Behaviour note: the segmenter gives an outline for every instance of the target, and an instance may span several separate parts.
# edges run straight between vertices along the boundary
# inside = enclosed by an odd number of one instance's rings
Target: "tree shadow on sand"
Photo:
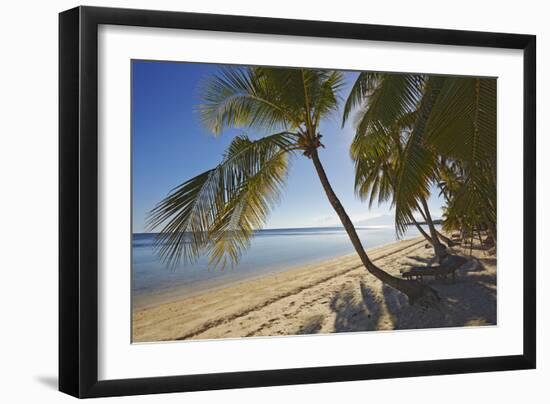
[[[457,271],[457,278],[455,282],[448,280],[432,280],[425,282],[436,289],[441,298],[441,303],[437,309],[423,309],[419,307],[409,305],[406,298],[394,290],[384,285],[383,292],[387,307],[393,318],[395,329],[434,328],[491,325],[496,325],[496,276],[485,271],[484,259],[474,259]]]
[[[382,286],[382,296],[378,296],[361,281],[359,284],[360,294],[353,285],[345,285],[330,301],[330,308],[335,315],[332,333],[347,332],[374,331],[382,329],[414,329],[496,325],[496,275],[486,271],[484,264],[495,265],[491,258],[485,259],[473,259],[457,271],[456,281],[449,280],[430,280],[425,282],[437,290],[441,298],[441,304],[436,308],[428,309],[410,305],[405,295],[385,285]],[[312,334],[319,333],[327,322],[327,316],[317,314],[312,316],[298,329],[297,334]],[[387,311],[381,311],[384,304]]]
[[[347,332],[376,330],[381,313],[380,304],[371,290],[367,288],[363,282],[360,282],[361,297],[356,295],[351,287],[344,288],[331,300],[330,307],[336,315],[334,322],[334,332]]]
[[[434,262],[434,258],[432,257],[411,256],[410,256],[407,256],[406,258],[417,262],[427,264],[431,264]],[[415,265],[417,265],[416,263]]]
[[[314,334],[320,332],[321,329],[325,320],[325,316],[321,314],[317,314],[310,317],[306,320],[305,324],[301,325],[296,334],[301,335]]]
[[[352,285],[346,285],[337,293],[332,298],[329,304],[330,309],[335,313],[335,317],[332,332],[347,332],[376,330],[380,316],[380,305],[375,296],[365,285],[363,282],[360,282],[360,296]],[[302,324],[295,334],[313,334],[321,332],[323,325],[327,320],[327,316],[320,314],[316,314],[308,318],[303,325]]]

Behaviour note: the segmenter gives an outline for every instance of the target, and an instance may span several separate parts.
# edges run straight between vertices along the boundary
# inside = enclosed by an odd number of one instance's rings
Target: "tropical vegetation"
[[[344,76],[340,71],[299,68],[229,67],[208,78],[201,87],[202,102],[197,109],[203,125],[216,135],[231,127],[246,127],[267,135],[255,140],[241,134],[234,138],[217,166],[186,181],[176,188],[150,212],[149,229],[161,228],[157,241],[158,252],[167,262],[174,263],[181,259],[192,261],[207,252],[212,266],[234,265],[249,245],[256,229],[260,229],[281,197],[292,159],[302,156],[311,160],[327,198],[340,220],[365,269],[387,285],[407,295],[411,304],[434,305],[440,298],[430,286],[390,275],[372,262],[359,238],[351,220],[334,191],[319,156],[318,149],[324,147],[319,129],[322,120],[340,111]],[[496,240],[496,83],[492,79],[440,77],[415,74],[360,73],[343,107],[343,122],[355,114],[355,135],[350,152],[356,168],[355,188],[358,196],[369,201],[390,201],[395,207],[396,230],[401,235],[411,220],[432,244],[437,258],[442,262],[448,254],[432,219],[427,203],[430,194],[435,188],[445,197],[444,229],[472,233],[484,229]],[[416,222],[415,213],[419,213],[428,225],[429,234]]]
[[[359,196],[372,202],[377,198],[381,201],[391,200],[396,210],[395,218],[397,231],[402,233],[409,222],[414,221],[414,212],[418,211],[429,226],[430,236],[425,235],[433,244],[439,259],[446,254],[438,239],[442,238],[448,245],[453,242],[436,231],[426,202],[431,190],[436,189],[445,199],[443,229],[447,231],[460,231],[463,237],[486,231],[494,245],[496,240],[496,80],[487,78],[430,76],[418,74],[387,74],[364,72],[359,75],[345,104],[343,119],[344,123],[352,110],[358,109],[355,137],[350,151],[356,166],[356,190]]]

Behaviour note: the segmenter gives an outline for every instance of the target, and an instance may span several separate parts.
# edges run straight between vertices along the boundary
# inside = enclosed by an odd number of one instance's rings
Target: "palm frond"
[[[350,115],[351,111],[359,107],[361,107],[379,84],[381,77],[382,77],[380,73],[372,72],[361,72],[354,83],[344,105],[342,121],[342,127],[344,126]]]
[[[297,126],[299,122],[299,114],[289,106],[278,102],[273,96],[274,87],[272,82],[257,69],[251,67],[243,68],[222,68],[219,73],[208,78],[201,86],[201,91],[204,102],[196,107],[204,126],[215,134],[219,134],[227,127],[248,127],[260,129],[265,131],[283,129]]]
[[[368,98],[367,107],[364,112],[360,114],[356,123],[357,131],[365,132],[373,122],[378,122],[385,126],[391,126],[404,116],[416,110],[422,97],[422,90],[424,83],[424,76],[416,74],[384,74],[379,85],[374,90]]]
[[[311,96],[313,101],[312,110],[313,108],[313,123],[315,127],[318,127],[321,117],[326,117],[332,113],[337,112],[340,101],[341,101],[340,92],[344,84],[344,78],[342,73],[337,71],[321,71],[322,73],[316,80],[319,84],[314,87],[315,91],[309,90]]]
[[[449,206],[449,215],[458,215],[464,223],[474,226],[496,227],[496,80],[477,78],[453,78],[447,80],[435,105],[427,125],[426,142],[440,154],[459,161],[464,179],[454,186],[454,197]]]
[[[148,230],[161,229],[156,241],[157,250],[164,261],[171,265],[175,265],[182,259],[186,262],[194,262],[201,254],[209,253],[211,266],[224,268],[229,263],[236,264],[242,252],[248,245],[254,230],[262,227],[269,213],[279,199],[289,168],[289,157],[295,140],[294,135],[283,132],[253,141],[244,136],[238,136],[231,143],[221,163],[213,169],[200,174],[177,187],[150,212],[148,222]]]
[[[398,160],[398,149],[394,144],[395,138],[388,129],[379,125],[373,126],[365,133],[357,133],[352,142],[350,149],[350,154],[355,166],[355,190],[358,197],[362,200],[367,200],[370,208],[377,199],[378,204],[392,199],[395,183]]]
[[[469,161],[496,157],[496,79],[468,78],[448,78],[427,122],[426,141],[443,155],[464,161]]]
[[[428,120],[446,79],[442,77],[432,76],[425,83],[425,94],[421,100],[414,126],[403,153],[403,160],[398,173],[395,197],[396,212],[395,216],[396,230],[398,234],[403,234],[406,230],[409,219],[408,215],[418,206],[418,201],[429,197],[429,189],[434,177],[436,162],[436,155],[425,144],[425,131]]]

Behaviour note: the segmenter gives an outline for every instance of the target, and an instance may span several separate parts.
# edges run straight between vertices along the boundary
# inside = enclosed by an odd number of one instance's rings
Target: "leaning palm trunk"
[[[423,220],[427,223],[434,223],[431,221],[431,217],[428,206],[429,205],[425,204],[425,208],[427,213],[426,215],[423,210],[418,205],[417,208],[418,210],[422,216]],[[436,229],[436,233],[439,239],[444,241],[443,242],[448,246],[452,246],[456,244],[455,243]],[[417,225],[417,229],[418,227],[420,231],[426,238],[426,234],[421,227],[420,229],[418,224]],[[431,239],[430,237],[430,241],[431,243]]]
[[[433,244],[435,254],[438,261],[440,261],[444,258],[446,254],[446,250],[445,246],[443,246],[439,240],[438,233],[433,223],[429,209],[425,198],[420,198],[421,202],[426,218],[426,222],[427,222]]]
[[[456,243],[452,240],[440,232],[436,230],[438,236],[447,246],[451,247],[455,245]]]
[[[412,222],[421,234],[433,247],[434,245],[434,252],[435,250],[435,244],[431,237],[426,232],[418,222],[413,217],[411,218]],[[454,246],[456,243],[452,240],[440,232],[436,229],[436,233],[439,239],[443,241],[445,245],[443,245],[443,247],[447,246],[450,247]],[[429,220],[426,220],[426,216],[422,213],[424,219],[427,224]]]
[[[312,159],[328,199],[338,215],[355,249],[366,269],[385,284],[407,295],[410,303],[426,306],[435,305],[439,298],[433,289],[425,285],[392,276],[379,268],[368,258],[352,223],[330,185],[319,158],[317,148],[322,147],[321,136],[317,130],[322,119],[338,109],[338,92],[344,81],[340,72],[308,69],[251,68],[229,68],[212,77],[204,83],[203,94],[204,103],[199,106],[200,117],[205,127],[215,134],[219,134],[227,127],[247,127],[270,131],[283,130],[252,141],[246,136],[237,136],[231,143],[218,166],[204,172],[177,187],[150,212],[150,229],[162,226],[157,245],[160,255],[170,264],[182,259],[193,262],[205,251],[209,254],[211,267],[221,267],[238,262],[243,251],[248,248],[255,230],[264,227],[268,215],[279,199],[288,171],[290,158],[299,150],[307,157]],[[189,234],[188,241],[182,238]]]
[[[447,246],[452,247],[456,243],[450,239],[436,229],[436,233],[439,239],[443,241]],[[427,213],[425,214],[423,210],[419,208],[418,209],[420,212],[423,218],[426,223],[432,223],[432,227],[433,226],[433,222],[431,219],[431,217],[428,206],[429,205],[425,204],[425,209]],[[423,235],[426,233],[421,231]]]
[[[366,253],[353,224],[331,186],[322,164],[319,158],[317,150],[315,148],[311,153],[311,158],[324,190],[329,201],[338,216],[365,268],[373,275],[385,284],[407,295],[410,303],[425,306],[434,306],[440,299],[436,291],[430,287],[415,281],[409,281],[392,276],[375,265],[370,259]]]
[[[413,223],[418,230],[425,239],[433,246],[433,242],[432,238],[428,235],[419,223],[412,217],[411,219]]]

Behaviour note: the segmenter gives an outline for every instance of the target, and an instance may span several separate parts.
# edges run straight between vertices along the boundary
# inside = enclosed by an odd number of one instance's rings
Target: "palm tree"
[[[168,262],[180,259],[193,260],[206,251],[213,266],[237,262],[253,235],[254,230],[262,227],[269,212],[280,198],[289,167],[289,160],[300,153],[312,162],[328,200],[338,216],[365,268],[383,283],[406,294],[411,304],[434,305],[439,299],[437,293],[428,286],[392,276],[375,265],[368,256],[349,217],[333,189],[319,157],[318,148],[323,146],[319,129],[320,121],[338,110],[339,94],[343,84],[341,72],[326,70],[253,67],[224,69],[206,81],[201,90],[204,103],[197,108],[205,128],[218,135],[227,127],[246,127],[271,134],[254,141],[245,136],[237,136],[232,142],[218,166],[187,181],[175,189],[151,211],[150,229],[163,226],[158,238],[158,251]]]
[[[355,166],[355,190],[359,198],[368,202],[369,209],[376,199],[379,204],[390,201],[393,206],[393,201],[399,169],[399,165],[403,159],[403,152],[407,138],[410,133],[413,114],[408,114],[390,128],[377,124],[370,125],[362,131],[357,130],[350,149],[350,154]],[[436,242],[425,231],[415,218],[414,212],[410,211],[408,219],[434,248],[434,253],[440,251]],[[417,205],[415,211],[419,212],[426,224],[432,220],[429,210],[424,211],[421,206]],[[437,233],[439,238],[443,237],[438,231]],[[448,246],[451,240],[447,240]]]
[[[389,128],[407,117],[415,117],[409,122],[412,128],[403,149],[402,162],[397,170],[394,200],[396,211],[396,229],[403,232],[409,220],[410,212],[420,205],[424,208],[432,239],[437,242],[439,237],[429,214],[426,201],[432,186],[444,184],[440,175],[448,165],[458,165],[463,174],[459,182],[460,186],[447,202],[446,217],[456,222],[469,223],[471,227],[486,227],[496,241],[496,80],[482,78],[429,76],[418,74],[387,74],[366,72],[360,74],[344,107],[344,122],[355,108],[360,107],[357,126],[357,136],[363,136],[370,128],[382,125]]]
[[[496,157],[496,79],[486,78],[454,78],[446,79],[440,95],[427,122],[425,137],[427,144],[448,160],[447,164],[455,167],[457,186],[447,206],[447,213],[458,218],[472,228],[485,228],[496,243]]]
[[[430,232],[429,239],[434,248],[436,258],[441,261],[446,255],[446,248],[441,243],[432,219],[427,202],[429,195],[429,186],[435,175],[435,155],[427,149],[418,147],[418,135],[423,114],[429,114],[428,96],[434,93],[424,89],[430,84],[424,75],[414,74],[395,74],[362,72],[358,77],[345,103],[342,126],[353,109],[360,107],[356,127],[355,144],[362,145],[362,154],[368,153],[369,148],[379,149],[385,145],[395,150],[392,178],[392,195],[396,210],[396,228],[398,235],[402,235],[410,222],[414,220],[413,211],[419,211],[427,224]],[[402,180],[412,173],[406,169],[410,167],[407,160],[411,155],[418,158],[418,162],[426,167],[424,181],[412,194],[410,189],[403,190],[403,185],[408,185]],[[364,164],[358,163],[363,157],[359,154],[353,157],[357,168],[364,168]],[[365,172],[355,172],[359,177],[365,178]],[[363,190],[368,192],[368,181]]]

